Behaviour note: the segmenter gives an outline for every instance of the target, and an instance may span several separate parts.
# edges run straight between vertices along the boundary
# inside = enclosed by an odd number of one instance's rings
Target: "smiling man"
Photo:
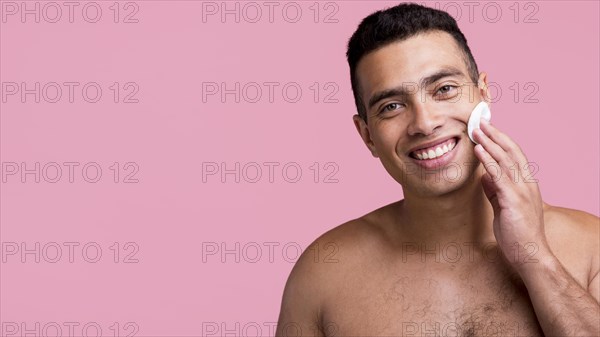
[[[471,111],[481,100],[490,103],[487,74],[479,72],[466,40],[454,20],[445,12],[414,4],[402,4],[366,17],[349,41],[347,54],[358,115],[353,116],[356,129],[372,155],[380,160],[386,170],[403,188],[404,199],[336,227],[316,239],[294,266],[285,288],[277,331],[279,336],[600,336],[600,251],[599,244],[600,222],[596,216],[580,211],[552,206],[543,201],[525,155],[511,138],[487,122],[473,136],[478,146],[467,136],[467,124]],[[336,250],[332,260],[315,259],[330,254],[332,245]]]

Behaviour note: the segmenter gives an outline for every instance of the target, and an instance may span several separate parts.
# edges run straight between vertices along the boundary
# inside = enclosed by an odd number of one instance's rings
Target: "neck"
[[[495,241],[492,227],[493,217],[493,210],[484,192],[479,179],[484,171],[476,169],[474,179],[470,179],[462,188],[446,194],[434,197],[429,196],[425,197],[412,195],[405,192],[405,200],[399,204],[399,229],[404,238],[423,243],[439,244],[443,245],[452,242],[459,244],[468,243],[476,243],[483,244]]]

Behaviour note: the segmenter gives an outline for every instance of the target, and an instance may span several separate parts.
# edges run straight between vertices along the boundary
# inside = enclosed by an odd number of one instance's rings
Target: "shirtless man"
[[[277,336],[600,336],[600,223],[598,217],[581,211],[552,206],[543,202],[536,182],[532,179],[525,155],[512,139],[492,125],[483,123],[474,135],[477,146],[467,136],[467,122],[471,112],[480,100],[490,101],[487,74],[479,72],[462,33],[448,13],[413,4],[402,4],[365,18],[350,40],[347,53],[358,114],[353,117],[357,130],[372,155],[380,159],[386,170],[403,188],[404,199],[336,227],[316,239],[297,261],[285,286],[277,330]],[[451,150],[435,159],[418,160],[414,151],[444,142]]]

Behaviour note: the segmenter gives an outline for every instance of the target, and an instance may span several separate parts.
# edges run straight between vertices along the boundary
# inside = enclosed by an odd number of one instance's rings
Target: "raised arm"
[[[505,256],[511,257],[512,246],[524,247],[534,244],[537,250],[536,257],[539,263],[522,263],[518,260],[511,261],[526,285],[539,322],[546,336],[600,336],[600,317],[598,265],[598,243],[589,249],[581,257],[589,261],[589,284],[579,284],[561,263],[550,247],[545,232],[543,205],[538,185],[531,177],[528,161],[521,149],[514,141],[490,124],[482,123],[481,130],[474,130],[474,136],[480,144],[475,147],[475,152],[478,158],[484,165],[486,172],[482,179],[483,188],[494,210],[494,234]],[[590,240],[598,240],[598,218],[590,214],[576,222],[586,228]],[[518,174],[512,174],[511,167]],[[575,245],[584,243],[578,241]]]

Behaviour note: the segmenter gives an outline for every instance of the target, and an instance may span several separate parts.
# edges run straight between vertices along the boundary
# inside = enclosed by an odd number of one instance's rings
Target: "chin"
[[[458,191],[462,189],[465,185],[467,181],[458,181],[450,182],[446,181],[430,182],[421,181],[413,183],[410,189],[411,190],[410,194],[417,195],[421,197],[438,197],[450,194]],[[408,192],[406,188],[404,192]]]
[[[399,182],[402,186],[405,194],[409,194],[422,197],[439,197],[461,191],[471,185],[474,181],[474,177],[476,173],[477,165],[456,165],[445,170],[433,171],[421,171],[418,173],[408,174],[404,173],[403,177],[395,177],[395,180]]]

